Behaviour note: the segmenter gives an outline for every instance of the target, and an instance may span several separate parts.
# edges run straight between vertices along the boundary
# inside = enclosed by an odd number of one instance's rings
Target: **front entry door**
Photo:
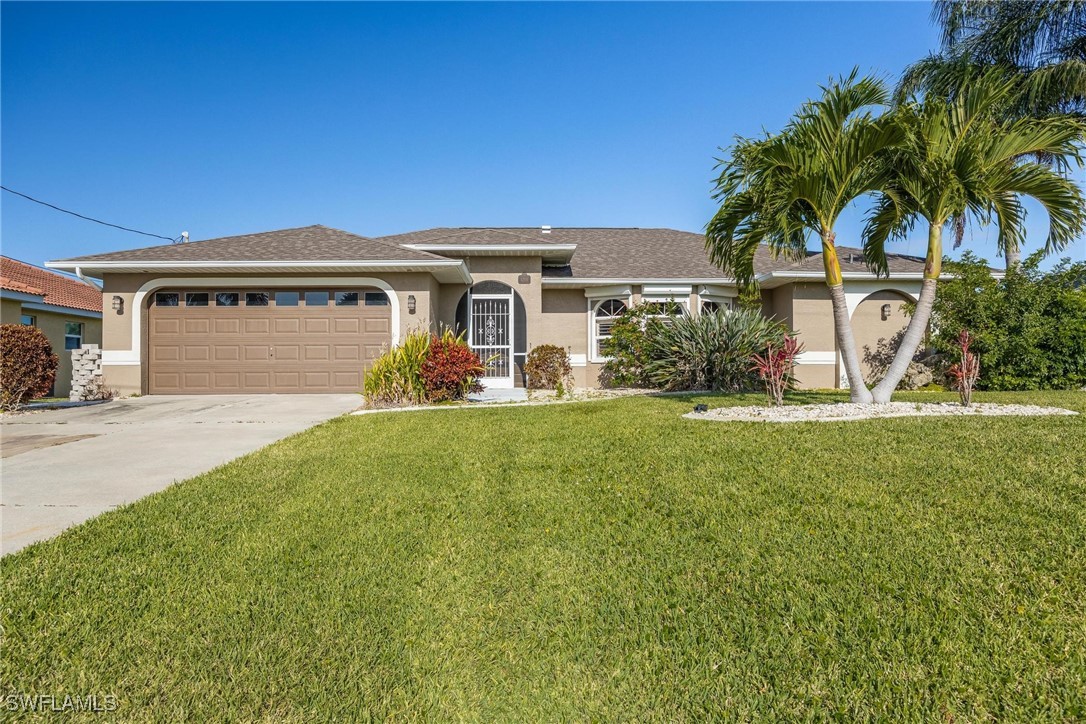
[[[510,388],[514,387],[513,374],[513,326],[511,322],[512,294],[506,295],[472,295],[471,300],[470,328],[469,337],[472,348],[487,367],[482,382],[487,388]]]

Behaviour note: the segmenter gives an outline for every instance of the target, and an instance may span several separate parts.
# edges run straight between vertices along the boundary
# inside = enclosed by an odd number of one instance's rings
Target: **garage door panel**
[[[245,335],[269,335],[271,332],[271,319],[265,317],[263,318],[247,318],[243,320],[243,330]]]
[[[241,350],[240,345],[236,345],[216,344],[213,348],[213,357],[215,362],[238,362],[241,358]]]
[[[178,345],[153,345],[151,348],[151,362],[159,361],[166,362],[177,361],[181,359],[181,347]]]
[[[214,333],[217,335],[236,335],[240,334],[241,328],[241,320],[237,318],[217,318],[213,320],[214,322]]]
[[[328,334],[331,328],[331,324],[328,318],[323,317],[321,318],[308,318],[304,319],[303,329],[305,334]]]
[[[186,371],[181,374],[181,382],[185,388],[195,391],[203,391],[210,390],[211,386],[211,373],[208,371]]]
[[[368,335],[374,334],[387,335],[390,333],[390,319],[386,318],[367,318],[365,321],[365,333]]]
[[[183,324],[183,334],[188,335],[207,334],[211,328],[211,320],[203,317],[195,317],[191,318],[185,318],[181,320]]]
[[[326,389],[331,387],[331,373],[327,371],[306,371],[302,373],[303,387],[308,391],[313,391]]]
[[[301,349],[299,345],[285,345],[275,340],[275,356],[277,360],[281,362],[296,361],[301,358]]]
[[[267,344],[256,345],[246,344],[243,349],[244,351],[243,360],[247,362],[269,361],[271,358],[271,349]]]
[[[187,362],[191,361],[195,362],[204,361],[209,361],[211,358],[211,349],[210,345],[186,345],[181,348],[183,360]]]
[[[333,349],[335,361],[357,361],[360,357],[360,349],[358,345],[335,345]]]
[[[276,334],[298,334],[301,330],[301,320],[297,317],[289,317],[287,318],[276,318],[273,320],[274,330]]]
[[[247,391],[258,392],[268,392],[272,390],[272,376],[270,371],[262,371],[258,372],[245,372],[243,378],[244,386]]]
[[[175,372],[169,372],[167,373],[153,373],[151,376],[151,389],[156,389],[161,392],[176,392],[180,390],[181,385],[180,374]]]
[[[328,345],[305,345],[303,348],[304,357],[305,361],[326,361],[330,358]]]
[[[300,389],[301,383],[301,373],[298,371],[275,371],[273,374],[274,384],[277,389]]]
[[[334,331],[338,334],[358,334],[361,327],[361,320],[357,318],[338,318],[334,320]]]
[[[284,307],[268,306],[210,307],[149,307],[148,382],[151,394],[207,394],[283,392],[357,392],[361,387],[364,368],[390,346],[390,308],[370,306]]]
[[[158,319],[153,319],[151,325],[151,334],[161,334],[169,335],[181,333],[181,320],[176,318],[162,318]]]
[[[333,382],[336,387],[346,387],[354,389],[361,389],[362,381],[362,376],[361,372],[351,371],[337,371],[333,373]]]

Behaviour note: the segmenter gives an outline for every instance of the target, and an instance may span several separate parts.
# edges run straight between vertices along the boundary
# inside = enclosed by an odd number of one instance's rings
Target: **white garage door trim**
[[[142,316],[144,312],[144,301],[148,294],[159,288],[180,286],[191,287],[208,287],[228,285],[263,286],[273,289],[306,286],[371,286],[383,290],[389,298],[391,310],[391,343],[394,347],[399,343],[400,313],[399,300],[393,288],[385,281],[373,277],[329,276],[299,277],[188,277],[182,276],[157,278],[142,285],[135,294],[131,305],[132,333],[131,349],[125,350],[103,350],[102,363],[108,365],[140,365],[142,361]]]

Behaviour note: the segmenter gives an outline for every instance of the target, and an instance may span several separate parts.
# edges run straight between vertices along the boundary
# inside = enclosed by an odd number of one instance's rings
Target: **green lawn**
[[[555,406],[374,415],[334,420],[3,560],[2,693],[115,694],[128,719],[330,720],[352,718],[522,720],[767,718],[1072,719],[1086,718],[1086,415],[1070,418],[900,419],[857,423],[743,424],[682,420],[694,401],[716,406],[762,399],[694,396],[626,399]],[[1086,412],[1086,393],[979,395],[979,399],[1055,404]],[[906,399],[952,399],[921,392]]]

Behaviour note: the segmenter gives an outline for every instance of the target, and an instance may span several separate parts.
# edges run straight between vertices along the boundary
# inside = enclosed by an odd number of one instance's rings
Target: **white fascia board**
[[[340,270],[347,272],[393,270],[402,271],[427,271],[433,273],[449,270],[455,273],[456,277],[464,283],[470,283],[472,279],[463,260],[436,260],[414,261],[380,260],[371,261],[357,260],[285,261],[281,260],[267,261],[206,261],[51,261],[44,263],[47,268],[72,271],[79,267],[86,273],[111,273],[140,272],[146,270],[173,270],[203,272],[220,269],[235,272],[251,269],[256,273],[278,268],[294,269],[299,268],[318,270]]]
[[[101,319],[103,313],[70,307],[45,303],[33,302],[23,303],[23,308],[38,311],[48,312],[70,316],[77,316]]]
[[[594,287],[586,287],[584,291],[586,298],[590,299],[623,298],[628,299],[632,294],[632,286],[619,284],[613,285]]]
[[[736,297],[738,293],[735,286],[715,284],[717,285],[702,285],[697,288],[697,292],[702,299],[713,299],[717,298],[724,299],[731,299]]]

